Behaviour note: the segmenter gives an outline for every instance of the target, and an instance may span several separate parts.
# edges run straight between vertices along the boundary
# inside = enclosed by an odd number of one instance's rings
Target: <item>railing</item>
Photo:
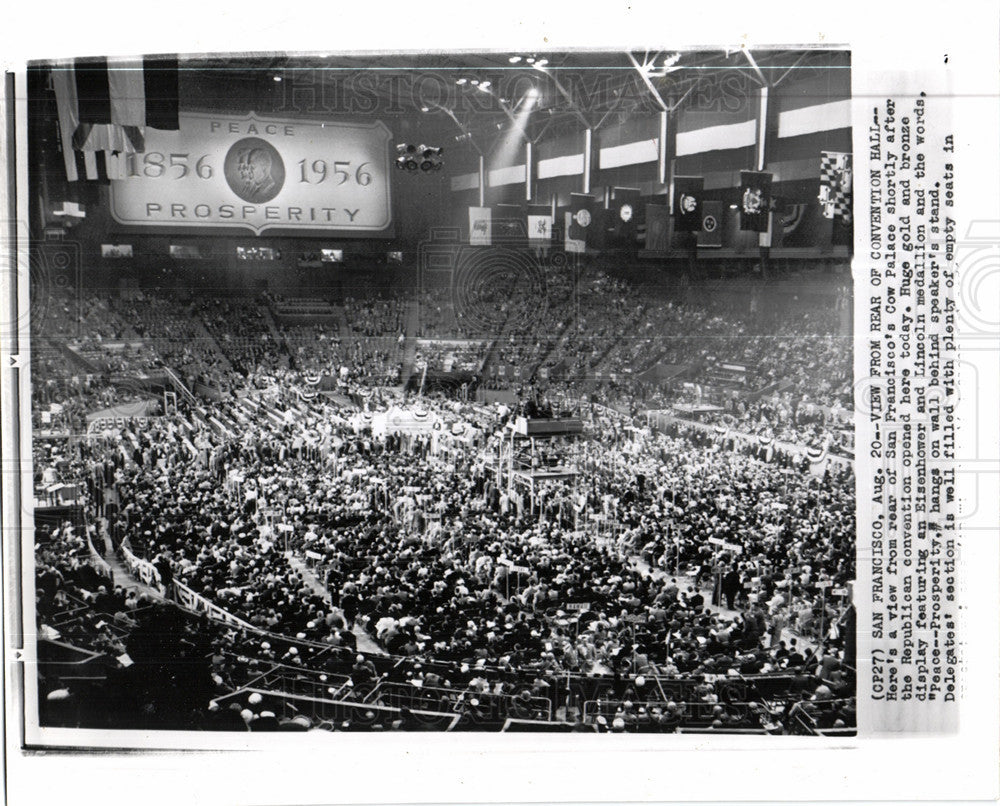
[[[173,579],[173,598],[177,603],[190,610],[201,613],[206,613],[209,617],[235,626],[254,631],[259,631],[256,627],[230,613],[194,591],[183,583]]]
[[[119,548],[123,562],[130,573],[146,585],[163,591],[162,579],[158,570],[149,562],[138,557],[123,543]]]
[[[352,695],[353,684],[349,675],[331,673],[299,674],[289,671],[272,669],[247,683],[245,688],[265,689],[282,693],[310,697],[316,699],[363,701],[363,698],[356,700]]]
[[[89,557],[89,561],[96,569],[99,573],[113,580],[113,572],[111,567],[96,550],[92,543],[89,529],[85,526],[89,525],[89,519],[84,515],[86,542]]]
[[[730,720],[736,719],[740,722],[754,718],[761,707],[758,703],[752,702],[727,703],[689,702],[640,701],[601,700],[584,702],[583,722],[592,723],[602,716],[610,724],[616,715],[626,713],[631,717],[638,717],[643,708],[646,714],[652,714],[653,709],[659,709],[657,724],[658,728],[669,728],[709,726],[723,714]],[[637,724],[633,722],[631,727],[636,728]]]
[[[314,723],[325,723],[333,727],[347,721],[352,729],[380,727],[384,729],[403,715],[402,709],[369,703],[363,703],[341,700],[325,699],[273,691],[265,689],[245,687],[211,701],[214,705],[223,708],[234,701],[246,705],[250,695],[259,694],[268,707],[279,718],[303,715],[310,717]],[[459,714],[419,709],[409,709],[409,716],[416,722],[429,729],[449,731],[453,730],[462,718]]]
[[[498,722],[508,718],[519,718],[552,721],[552,701],[546,698],[536,697],[521,699],[515,695],[480,692],[474,690],[424,686],[402,683],[381,682],[364,698],[363,702],[376,702],[397,707],[412,707],[419,704],[444,706],[478,721]]]
[[[163,369],[167,377],[176,390],[180,392],[182,396],[189,403],[195,403],[196,399],[194,395],[174,370],[164,364]]]

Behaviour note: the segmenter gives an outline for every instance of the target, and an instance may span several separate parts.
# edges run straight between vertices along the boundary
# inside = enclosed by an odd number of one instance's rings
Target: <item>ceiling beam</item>
[[[669,111],[669,107],[653,84],[649,77],[647,64],[640,65],[631,52],[627,52],[628,57],[635,69],[639,74],[649,91],[660,107],[662,111]]]
[[[762,86],[767,87],[768,83],[765,77],[753,57],[752,54],[748,48],[743,48],[743,52],[751,67],[759,79]]]
[[[807,52],[802,54],[796,62],[791,66],[774,82],[772,86],[776,87],[790,74],[796,69],[802,65],[811,54]]]
[[[434,102],[429,102],[428,105],[443,112],[452,120],[462,133],[474,147],[478,153],[483,154],[475,140],[470,130],[460,122],[452,110]]]
[[[586,129],[591,128],[591,124],[579,109],[571,95],[551,72],[543,68],[538,70],[546,76],[546,77],[556,88],[563,97],[568,103],[570,112],[583,124]]]

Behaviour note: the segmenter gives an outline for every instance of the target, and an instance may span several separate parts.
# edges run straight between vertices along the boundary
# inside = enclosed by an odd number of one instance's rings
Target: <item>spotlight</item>
[[[459,85],[464,85],[468,82],[466,78],[460,78],[456,80],[456,84]]]
[[[535,69],[543,69],[548,63],[547,59],[543,58],[536,61],[534,64]]]
[[[470,81],[471,85],[475,86],[479,85],[480,82],[476,79],[473,79]]]
[[[521,61],[522,57],[520,56],[514,55],[516,56],[511,56],[509,59],[509,63],[513,64],[517,64]]]
[[[420,170],[427,172],[440,169],[442,161],[443,148],[422,144],[418,145],[410,144],[400,144],[396,146],[399,154],[395,161],[397,168],[409,172]]]
[[[491,81],[487,80],[485,81],[480,82],[479,87],[481,89],[488,89],[491,85]]]
[[[533,64],[535,61],[534,57],[527,57],[525,61],[526,61],[527,64]]]
[[[411,156],[405,154],[398,157],[395,162],[397,169],[409,171],[415,171],[419,167],[416,159]]]
[[[280,75],[277,75],[273,76],[273,81],[276,82],[280,83],[282,81],[282,77]]]
[[[425,113],[429,112],[429,107],[425,106],[422,106],[421,108],[421,112]]]

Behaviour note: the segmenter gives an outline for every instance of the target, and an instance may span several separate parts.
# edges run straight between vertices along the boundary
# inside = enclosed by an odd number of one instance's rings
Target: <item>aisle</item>
[[[289,564],[302,578],[305,584],[316,594],[320,596],[329,604],[330,598],[325,587],[316,576],[314,572],[293,552],[289,551],[285,553]],[[357,622],[351,630],[357,640],[357,648],[359,652],[368,654],[383,655],[387,654]]]
[[[115,586],[119,586],[127,592],[134,590],[157,601],[164,601],[165,597],[156,589],[145,584],[130,574],[127,569],[113,552],[109,552],[103,559],[112,570]]]

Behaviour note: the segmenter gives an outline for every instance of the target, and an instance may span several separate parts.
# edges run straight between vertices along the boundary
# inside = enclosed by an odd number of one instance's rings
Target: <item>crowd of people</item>
[[[699,443],[694,435],[638,433],[606,414],[592,419],[589,437],[575,454],[587,486],[555,485],[529,502],[525,492],[500,490],[486,462],[505,420],[497,411],[481,410],[466,415],[484,427],[476,439],[441,459],[431,438],[378,437],[351,423],[350,412],[328,403],[305,407],[276,400],[276,417],[251,419],[251,410],[193,414],[195,422],[214,415],[245,425],[238,435],[207,429],[192,443],[181,429],[149,429],[133,435],[139,446],[116,473],[115,498],[124,503],[109,533],[189,589],[260,630],[353,650],[356,624],[389,654],[466,666],[510,668],[545,678],[564,674],[676,676],[787,671],[781,632],[786,623],[816,637],[817,582],[851,578],[850,486],[847,474],[809,477],[743,454]],[[715,598],[739,612],[708,609],[698,583],[722,570],[707,537],[734,541],[745,550],[732,565],[742,589],[719,585]],[[320,558],[327,595],[311,589],[284,549]],[[615,524],[606,537],[579,526],[592,516]],[[689,575],[697,564],[692,583],[683,591],[676,581],[679,568]],[[566,607],[582,604],[588,609],[571,619]]]
[[[124,723],[224,729],[419,729],[414,711],[458,714],[464,727],[485,723],[481,711],[608,732],[740,728],[777,732],[854,727],[852,646],[835,626],[851,612],[843,592],[854,577],[854,477],[846,462],[815,468],[799,455],[734,439],[728,429],[799,444],[817,442],[842,418],[849,389],[828,319],[815,317],[816,338],[793,339],[799,316],[768,333],[653,296],[620,280],[600,276],[583,292],[568,281],[538,317],[517,314],[515,296],[503,302],[491,351],[425,348],[424,360],[462,371],[481,361],[524,366],[523,378],[502,381],[521,401],[511,406],[412,396],[399,388],[408,337],[403,297],[345,301],[342,319],[307,326],[274,321],[264,300],[128,300],[136,320],[128,333],[114,326],[116,302],[92,309],[110,316],[109,337],[146,339],[161,360],[191,367],[159,334],[177,326],[178,342],[225,365],[227,395],[184,403],[170,416],[122,426],[117,438],[93,442],[65,472],[86,476],[91,542],[149,563],[161,596],[187,595],[231,619],[226,623],[134,595],[90,575],[78,532],[62,525],[38,540],[39,624],[51,628],[69,602],[92,614],[61,635],[131,663],[108,674],[108,685],[127,686],[134,709]],[[784,381],[784,388],[750,403],[731,389],[705,429],[672,418],[655,429],[636,413],[647,407],[667,409],[681,395],[638,376],[656,361],[707,367],[720,356],[747,363],[748,388]],[[157,628],[171,641],[195,643],[210,659],[176,712],[139,679],[137,656],[163,664],[172,650],[149,644]],[[562,411],[584,419],[583,435],[536,445],[526,471],[560,470],[529,484],[503,466],[503,447],[516,416],[552,417]],[[75,417],[121,398],[106,376],[47,378],[67,357],[56,351],[39,355],[33,397],[37,414],[72,397]],[[439,294],[418,297],[420,333],[446,339],[474,336],[483,324]],[[325,692],[350,705],[348,719],[299,718],[281,697],[282,685],[323,676]],[[273,677],[255,702],[240,700],[240,693],[267,671]],[[317,393],[321,374],[336,380],[337,397]],[[47,696],[68,688],[56,677],[42,688]],[[733,699],[724,683],[742,680],[742,699]],[[197,324],[175,323],[180,304]]]
[[[576,272],[561,266],[546,275],[543,288],[527,282],[508,288],[494,281],[467,288],[436,288],[364,298],[348,297],[323,309],[332,311],[324,321],[303,323],[273,317],[274,297],[192,300],[168,292],[133,292],[120,299],[85,293],[79,302],[63,301],[65,317],[46,314],[48,333],[90,363],[91,374],[125,376],[170,366],[191,386],[198,382],[228,395],[261,366],[272,371],[285,367],[334,376],[343,372],[387,383],[402,382],[426,363],[433,371],[475,373],[484,389],[512,390],[528,381],[584,386],[583,392],[636,409],[666,409],[685,404],[716,424],[803,445],[838,443],[853,406],[851,352],[839,335],[838,310],[807,309],[763,317],[663,298],[662,290],[597,273]],[[67,375],[50,366],[43,371],[48,379]],[[414,303],[418,316],[408,321],[408,300]],[[421,336],[419,350],[407,346]]]

